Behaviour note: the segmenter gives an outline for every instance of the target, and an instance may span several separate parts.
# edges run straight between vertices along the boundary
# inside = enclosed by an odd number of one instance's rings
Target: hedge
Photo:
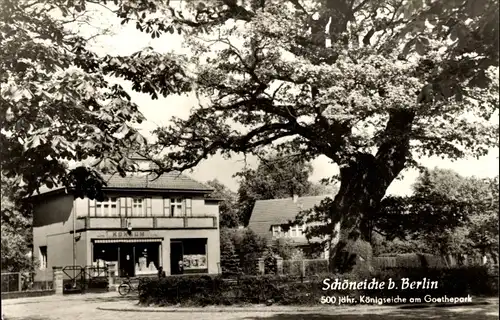
[[[425,289],[403,290],[402,289],[389,291],[385,290],[378,291],[379,295],[391,296],[398,295],[407,297],[416,296],[422,296],[428,294],[435,296],[442,295],[465,296],[469,294],[476,296],[490,296],[497,295],[498,291],[498,276],[492,276],[487,267],[479,266],[465,266],[446,269],[426,268],[406,268],[388,269],[376,272],[372,275],[377,279],[387,282],[389,278],[396,279],[407,278],[411,281],[420,281],[424,278],[431,281],[438,281],[438,289]]]
[[[168,277],[160,279],[151,279],[141,283],[139,287],[139,302],[148,305],[177,305],[194,306],[246,304],[272,304],[317,305],[320,301],[322,296],[346,296],[357,297],[364,295],[383,297],[422,297],[428,294],[435,296],[441,296],[446,295],[456,297],[471,295],[497,295],[497,278],[492,278],[484,267],[463,267],[450,269],[390,269],[369,274],[319,275],[309,278],[273,275],[251,276],[243,276],[238,279],[232,280],[224,279],[220,276],[201,276],[197,275]],[[373,277],[379,282],[383,281],[388,282],[389,278],[398,283],[404,278],[408,278],[412,281],[420,281],[425,278],[431,281],[438,281],[438,289],[404,290],[400,289],[388,290],[323,290],[325,278],[354,281],[362,281],[366,278],[369,283]]]
[[[377,269],[394,268],[445,268],[448,266],[443,258],[444,257],[427,254],[420,254],[411,253],[407,254],[401,254],[390,256],[386,255],[374,257],[372,261],[372,266]]]

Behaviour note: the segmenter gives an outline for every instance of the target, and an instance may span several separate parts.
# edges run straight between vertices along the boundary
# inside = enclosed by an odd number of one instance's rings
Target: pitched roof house
[[[289,225],[301,211],[311,209],[320,204],[322,200],[330,195],[324,195],[320,196],[294,197],[280,199],[256,200],[249,223],[248,227],[258,235],[265,238],[270,243],[281,238],[289,238],[295,245],[303,247],[309,245],[304,233],[304,226],[294,225]]]

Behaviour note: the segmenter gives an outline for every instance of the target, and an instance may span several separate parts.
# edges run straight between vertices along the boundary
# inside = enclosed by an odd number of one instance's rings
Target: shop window
[[[105,276],[105,269],[108,263],[114,263],[117,268],[118,264],[118,246],[115,244],[95,244],[93,248],[93,259],[92,263],[93,269],[88,272],[92,272],[92,276],[96,277]]]
[[[47,268],[47,246],[40,246],[39,249],[39,253],[40,253],[39,257],[40,263],[40,269],[43,270]]]
[[[158,243],[141,243],[135,245],[135,275],[156,275],[158,271],[159,263],[159,249],[160,247]]]
[[[96,244],[94,245],[93,256],[93,265],[98,266],[103,266],[108,262],[112,262],[116,264],[118,261],[118,245],[114,244]]]
[[[198,239],[182,239],[183,249],[183,272],[188,273],[207,272],[208,268],[207,253],[207,238],[200,238]]]

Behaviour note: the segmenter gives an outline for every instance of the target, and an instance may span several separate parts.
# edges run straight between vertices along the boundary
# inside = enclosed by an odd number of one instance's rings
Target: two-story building
[[[320,196],[293,197],[280,199],[256,200],[249,222],[248,227],[258,235],[266,239],[269,244],[279,239],[287,238],[291,244],[303,250],[307,257],[309,255],[318,256],[324,258],[328,258],[328,251],[320,252],[312,252],[311,247],[312,243],[319,241],[319,239],[314,239],[308,240],[305,235],[305,230],[306,226],[302,225],[290,224],[301,211],[312,209],[328,196],[324,195]]]
[[[117,175],[104,177],[108,184],[104,189],[106,200],[101,202],[84,198],[75,198],[71,191],[64,188],[48,189],[30,198],[33,205],[33,257],[40,263],[34,281],[44,281],[50,279],[52,267],[104,265],[112,263],[117,267],[117,276],[137,276],[157,273],[158,268],[162,267],[167,275],[185,273],[203,273],[214,274],[219,273],[220,255],[218,220],[219,212],[218,200],[206,197],[214,190],[179,173],[167,173],[156,179],[151,175],[132,175],[124,178]]]

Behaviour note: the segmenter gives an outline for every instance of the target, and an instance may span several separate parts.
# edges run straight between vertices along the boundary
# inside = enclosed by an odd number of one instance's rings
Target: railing
[[[283,273],[286,274],[293,275],[310,276],[318,274],[323,274],[328,272],[329,263],[327,259],[302,259],[300,260],[283,260]]]
[[[136,228],[213,228],[217,227],[217,217],[213,216],[187,216],[185,217],[79,217],[78,219],[77,228],[87,229],[100,228],[125,228],[129,227]]]
[[[34,281],[34,272],[9,272],[5,273],[1,273],[1,293],[12,292],[36,291],[43,290],[52,290],[52,282],[47,279],[43,281]]]
[[[371,265],[375,270],[380,270],[394,268],[425,268],[440,269],[458,266],[462,264],[452,263],[448,263],[443,257],[429,254],[400,254],[392,256],[378,256],[372,258]],[[329,268],[329,261],[326,259],[304,259],[300,260],[283,260],[283,274],[294,275],[309,276],[317,274],[327,273]],[[498,265],[497,260],[493,259],[486,265],[489,269],[492,277],[498,277]],[[475,259],[470,256],[463,265],[476,266],[485,266],[480,257]]]

